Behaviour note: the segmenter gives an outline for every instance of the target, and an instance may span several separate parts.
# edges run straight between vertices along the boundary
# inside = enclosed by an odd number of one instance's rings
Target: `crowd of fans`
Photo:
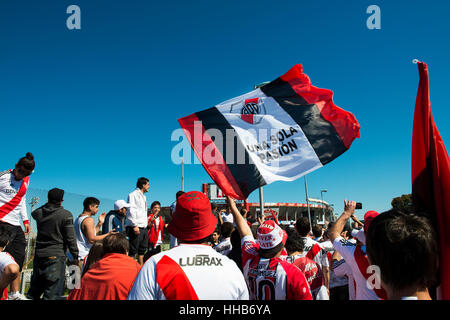
[[[290,225],[281,225],[275,217],[253,216],[228,196],[225,209],[220,210],[201,191],[177,192],[168,223],[160,216],[161,204],[157,201],[152,202],[148,211],[146,193],[150,189],[149,179],[143,177],[138,179],[135,190],[130,193],[127,200],[116,200],[113,211],[99,215],[97,225],[93,218],[98,212],[100,201],[94,197],[85,198],[82,212],[74,221],[72,213],[63,208],[64,191],[56,187],[48,192],[48,203],[30,213],[37,223],[37,235],[30,288],[25,297],[17,292],[17,283],[23,263],[23,241],[18,236],[16,219],[3,219],[18,209],[17,215],[28,225],[21,204],[26,192],[21,181],[30,175],[34,168],[34,161],[29,153],[14,169],[0,175],[0,179],[17,191],[9,199],[0,195],[0,248],[0,291],[6,294],[7,286],[11,287],[9,299],[127,300],[249,300],[340,300],[429,299],[436,293],[438,262],[436,236],[428,220],[413,213],[406,214],[394,209],[383,213],[367,211],[362,222],[354,216],[356,205],[355,201],[345,201],[344,211],[336,221],[321,225],[313,224],[303,216]],[[67,264],[80,269],[80,277],[71,278],[73,288],[65,298],[64,293]],[[164,228],[170,233],[170,249],[162,250]],[[10,211],[1,215],[5,207]],[[22,192],[19,202],[15,197]]]

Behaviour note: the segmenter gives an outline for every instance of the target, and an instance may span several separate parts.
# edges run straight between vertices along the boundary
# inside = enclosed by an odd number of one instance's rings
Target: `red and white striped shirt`
[[[128,300],[248,300],[249,296],[244,277],[234,261],[217,252],[208,245],[196,244],[183,244],[153,256],[143,265],[128,296]]]
[[[312,300],[312,297],[309,286],[304,274],[299,268],[280,258],[274,258],[268,259],[260,257],[258,252],[259,246],[255,241],[251,234],[242,238],[242,262],[244,274],[249,289],[250,299],[257,300]]]
[[[319,264],[320,267],[329,267],[329,261],[327,257],[327,255],[323,247],[319,243],[308,237],[303,237],[304,241],[305,241],[304,246],[303,255],[314,261]]]
[[[368,279],[371,275],[368,271],[369,263],[366,255],[360,245],[354,243],[344,239],[343,237],[339,236],[334,240],[333,245],[335,249],[339,252],[351,270],[356,286],[355,300],[382,300],[387,298],[386,293],[382,287],[372,289],[368,287]]]
[[[29,177],[25,177],[24,179],[18,181],[12,173],[10,169],[9,171],[0,172],[0,221],[2,221],[16,226],[20,226],[22,221],[27,224],[29,220],[27,214],[26,201],[26,194],[29,182]]]

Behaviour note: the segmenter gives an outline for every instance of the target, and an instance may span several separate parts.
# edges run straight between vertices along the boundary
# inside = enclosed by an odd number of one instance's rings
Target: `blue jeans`
[[[65,276],[66,256],[61,256],[63,257],[34,258],[33,271],[30,287],[27,294],[28,298],[35,300],[40,300],[41,295],[43,294],[43,300],[61,300],[64,292]]]

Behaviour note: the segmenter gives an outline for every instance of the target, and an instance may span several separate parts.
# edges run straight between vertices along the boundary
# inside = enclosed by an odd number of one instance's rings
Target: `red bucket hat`
[[[216,227],[217,221],[216,217],[212,214],[210,202],[206,195],[199,191],[193,191],[182,194],[177,200],[175,211],[169,224],[167,229],[170,234],[179,239],[187,241],[193,241],[205,238],[212,234]]]
[[[364,216],[364,232],[367,233],[369,226],[372,221],[375,217],[379,215],[379,213],[375,211],[367,211]]]

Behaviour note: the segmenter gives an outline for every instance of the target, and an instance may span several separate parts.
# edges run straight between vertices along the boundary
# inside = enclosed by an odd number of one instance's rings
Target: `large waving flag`
[[[312,86],[309,77],[303,73],[302,65],[295,65],[286,74],[263,86],[245,94],[178,120],[199,160],[213,180],[225,194],[237,199],[245,199],[254,190],[262,186],[279,180],[292,181],[325,165],[346,151],[358,136],[360,127],[354,115],[336,106],[332,101],[333,91]]]
[[[425,63],[419,62],[418,65],[420,78],[418,91],[416,101],[413,125],[412,148],[412,195],[414,205],[420,210],[425,210],[428,216],[434,225],[439,237],[440,249],[440,269],[441,273],[440,278],[441,282],[442,298],[446,300],[450,300],[450,278],[447,273],[450,269],[450,237],[449,233],[450,227],[450,161],[443,141],[433,119],[430,105],[428,68]]]

